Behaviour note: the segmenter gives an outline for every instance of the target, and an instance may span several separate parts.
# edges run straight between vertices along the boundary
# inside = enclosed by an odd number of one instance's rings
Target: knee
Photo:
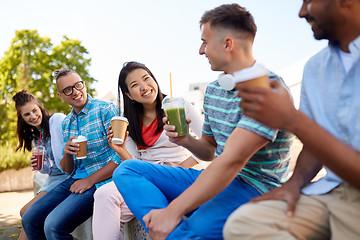
[[[117,167],[113,173],[113,177],[115,181],[116,180],[123,179],[125,176],[134,174],[138,173],[138,171],[145,162],[138,160],[127,160],[123,162]],[[116,181],[115,182],[116,184]]]
[[[236,239],[236,235],[234,234],[233,229],[236,229],[236,226],[239,225],[235,222],[237,222],[237,219],[232,216],[234,215],[230,215],[226,222],[225,223],[223,230],[223,238],[226,240]]]
[[[22,225],[26,232],[26,229],[29,229],[33,227],[37,227],[34,225],[37,223],[36,218],[36,214],[33,214],[31,210],[31,209],[28,211],[26,211],[23,213],[21,221],[22,221]]]
[[[107,192],[105,188],[107,184],[106,184],[102,186],[96,190],[93,196],[94,196],[94,201],[97,202],[101,201],[101,202],[108,197],[109,192],[108,191]]]
[[[102,186],[95,191],[94,195],[94,199],[95,205],[102,204],[110,204],[108,203],[120,204],[122,199],[122,198],[114,182],[110,182]]]
[[[59,232],[61,232],[59,228],[60,224],[56,219],[56,218],[51,217],[51,215],[49,215],[45,220],[44,225],[44,229],[45,235],[47,239],[56,239],[58,238],[55,236],[53,235]]]
[[[23,206],[25,207],[21,208],[20,212],[20,216],[23,217],[23,216],[27,210],[27,207]]]
[[[258,227],[251,226],[255,223],[252,220],[252,216],[254,216],[254,213],[250,210],[248,205],[243,205],[245,206],[242,206],[236,210],[230,215],[225,223],[223,230],[223,236],[225,240],[238,239],[248,239],[249,233],[251,234],[252,231],[256,231],[256,228],[262,226],[256,226]]]
[[[56,239],[53,236],[53,235],[56,231],[56,227],[53,226],[46,221],[45,220],[44,228],[44,232],[47,240],[48,239]]]

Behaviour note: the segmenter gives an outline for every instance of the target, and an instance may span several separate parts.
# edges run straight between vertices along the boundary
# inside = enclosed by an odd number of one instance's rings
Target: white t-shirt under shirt
[[[347,73],[348,73],[354,63],[354,60],[350,52],[348,53],[344,52],[341,50],[339,50],[340,57],[342,61],[344,68],[346,72]]]

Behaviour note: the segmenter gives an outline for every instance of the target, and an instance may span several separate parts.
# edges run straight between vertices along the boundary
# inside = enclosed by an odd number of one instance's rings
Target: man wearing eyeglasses
[[[94,99],[87,93],[85,85],[80,76],[75,71],[64,68],[54,72],[58,91],[59,98],[68,103],[73,109],[64,120],[62,125],[64,141],[65,144],[62,159],[56,159],[64,172],[71,173],[70,177],[61,183],[46,195],[46,198],[42,198],[35,204],[31,206],[24,215],[23,222],[24,229],[29,239],[72,239],[71,232],[78,226],[92,216],[94,199],[93,195],[96,189],[106,183],[112,181],[112,174],[115,168],[120,164],[121,160],[117,154],[111,149],[108,143],[106,129],[110,126],[110,122],[112,117],[119,114],[118,109],[115,105],[98,99]],[[79,144],[71,141],[81,135],[87,137],[87,156],[83,159],[76,159],[77,152],[79,149]]]

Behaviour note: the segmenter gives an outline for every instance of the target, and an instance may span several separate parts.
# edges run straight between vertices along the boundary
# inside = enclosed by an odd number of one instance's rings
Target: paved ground
[[[0,193],[0,240],[10,240],[17,239],[20,232],[21,226],[21,222],[19,212],[22,206],[23,206],[29,201],[33,198],[33,190],[29,190],[25,191],[13,192],[8,192]]]

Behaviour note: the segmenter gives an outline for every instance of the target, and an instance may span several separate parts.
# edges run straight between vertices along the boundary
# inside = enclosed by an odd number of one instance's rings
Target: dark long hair
[[[25,122],[21,114],[20,107],[21,107],[30,102],[34,102],[40,109],[42,114],[42,120],[41,124],[42,132],[42,137],[45,143],[50,138],[49,121],[50,116],[48,111],[43,105],[36,97],[29,93],[25,90],[21,90],[23,91],[18,92],[12,97],[15,102],[15,107],[17,111],[17,133],[19,144],[16,149],[16,151],[23,149],[24,152],[25,150],[32,151],[32,140],[39,138],[40,132],[36,127],[32,126]]]
[[[151,71],[142,63],[132,61],[124,63],[123,67],[120,72],[119,76],[118,85],[118,95],[120,100],[121,91],[123,96],[124,110],[124,115],[129,121],[129,134],[138,146],[149,147],[144,141],[142,134],[142,122],[144,111],[143,105],[140,103],[130,99],[126,93],[129,93],[129,91],[125,81],[128,74],[135,70],[140,68],[145,70],[154,80],[158,86],[158,94],[156,98],[156,112],[158,125],[157,126],[156,133],[157,133],[163,130],[164,122],[163,124],[162,119],[165,115],[164,111],[161,107],[163,98],[165,96],[161,91],[159,85]]]

